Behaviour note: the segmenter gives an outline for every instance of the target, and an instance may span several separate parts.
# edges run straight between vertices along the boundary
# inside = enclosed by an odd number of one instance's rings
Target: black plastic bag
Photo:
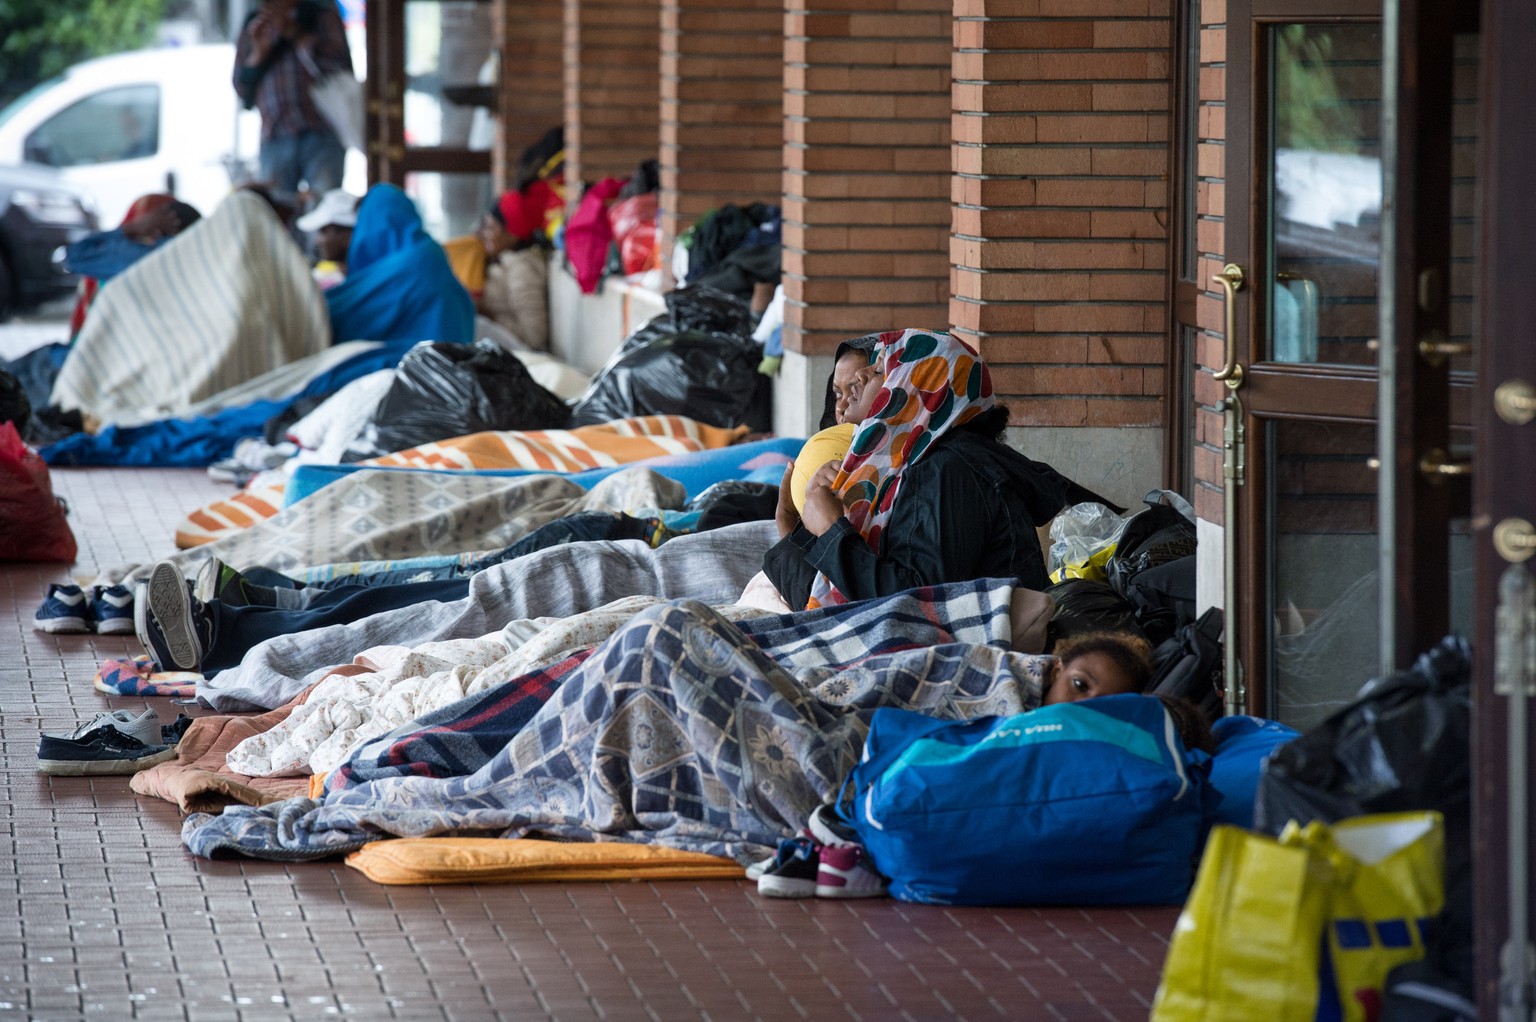
[[[745,424],[767,429],[767,424],[753,421],[761,376],[756,369],[762,357],[761,345],[751,339],[750,307],[733,296],[709,289],[689,288],[670,292],[666,297],[668,312],[651,320],[628,338],[572,408],[571,426],[582,426],[647,415],[681,415],[719,428]]]
[[[1147,690],[1150,694],[1175,696],[1187,699],[1196,704],[1211,721],[1223,715],[1224,669],[1222,639],[1224,617],[1221,608],[1207,608],[1197,621],[1184,625],[1171,637],[1153,649],[1153,676]]]
[[[1426,961],[1469,993],[1471,981],[1472,910],[1470,820],[1470,652],[1465,640],[1450,636],[1418,659],[1411,669],[1368,683],[1355,701],[1272,754],[1262,770],[1254,813],[1257,830],[1277,835],[1289,820],[1330,822],[1364,814],[1422,810],[1440,811],[1445,823],[1445,908],[1428,943]]]
[[[471,345],[427,341],[413,347],[401,361],[393,384],[379,403],[372,420],[343,456],[343,461],[351,462],[404,450],[425,443],[484,431],[562,429],[571,417],[565,402],[533,380],[520,360],[491,341],[481,341]]]
[[[1057,603],[1048,627],[1047,652],[1058,641],[1069,636],[1088,632],[1107,631],[1121,631],[1144,637],[1133,606],[1107,583],[1074,577],[1048,587],[1043,591]]]
[[[1196,531],[1194,523],[1175,507],[1153,502],[1128,520],[1117,541],[1115,552],[1106,565],[1107,580],[1120,594],[1129,596],[1128,585],[1139,573],[1196,554]]]
[[[26,434],[32,413],[32,406],[24,387],[19,379],[8,371],[0,370],[0,423],[7,422],[13,423],[20,434]]]

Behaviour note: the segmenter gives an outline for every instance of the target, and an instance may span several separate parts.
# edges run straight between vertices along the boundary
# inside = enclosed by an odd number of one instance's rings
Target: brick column
[[[787,351],[808,355],[828,354],[839,340],[871,331],[899,327],[947,327],[949,206],[951,13],[948,0],[924,0],[850,11],[848,4],[817,5],[816,0],[785,0],[784,284],[787,300],[784,338]],[[824,376],[805,382],[818,416]]]
[[[783,116],[783,0],[661,0],[660,122],[660,246],[668,254],[677,235],[707,211],[723,204],[779,203],[782,178]]]
[[[566,181],[593,183],[607,176],[627,178],[641,161],[658,156],[658,36],[660,15],[657,0],[564,0]],[[581,189],[571,188],[573,202]]]
[[[1097,0],[1050,6],[1061,15],[1042,16],[1040,3],[954,0],[954,152],[951,320],[960,336],[976,346],[992,366],[995,385],[1020,426],[1160,426],[1166,319],[1166,186],[1170,88],[1170,23],[1167,0]]]
[[[498,190],[507,187],[519,154],[551,128],[562,123],[564,116],[564,0],[497,0],[495,37],[501,41],[500,75],[496,140],[493,147],[493,179]]]

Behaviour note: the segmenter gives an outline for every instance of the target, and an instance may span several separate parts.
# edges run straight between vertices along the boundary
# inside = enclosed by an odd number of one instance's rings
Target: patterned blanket
[[[680,485],[641,468],[621,471],[588,492],[560,476],[490,477],[456,473],[359,472],[262,522],[170,557],[190,579],[208,557],[217,557],[239,570],[260,565],[289,574],[336,561],[392,560],[424,554],[492,550],[509,545],[537,527],[582,510],[630,511],[643,508],[678,508],[684,495]],[[146,577],[151,565],[122,566],[102,573],[97,585]]]
[[[655,457],[728,447],[746,434],[745,428],[721,429],[678,416],[647,416],[566,431],[487,432],[432,443],[358,464],[372,466],[430,468],[468,471],[514,469],[568,472],[628,464]],[[255,478],[245,490],[192,512],[176,529],[176,546],[182,550],[214,541],[277,515],[285,506],[285,480],[274,472]]]
[[[329,348],[330,330],[325,304],[303,256],[268,205],[252,192],[238,192],[225,199],[214,212],[122,273],[101,291],[56,380],[52,403],[98,418],[103,424],[131,425],[181,415],[205,399],[293,361]]]
[[[485,763],[467,776],[390,776],[328,794],[321,800],[301,798],[265,807],[234,806],[220,815],[194,814],[183,823],[183,840],[194,853],[208,857],[223,850],[279,860],[306,860],[350,851],[380,837],[487,832],[509,837],[542,834],[570,840],[620,840],[659,845],[753,861],[802,824],[814,807],[831,798],[858,758],[873,709],[884,706],[904,707],[943,717],[963,718],[1021,712],[1039,705],[1048,657],[1034,657],[971,641],[912,647],[895,621],[890,628],[849,627],[842,639],[819,639],[827,620],[795,620],[784,643],[770,643],[784,663],[712,609],[691,600],[646,609],[566,675],[545,704],[499,748],[491,743]],[[985,618],[1007,635],[1007,597]],[[853,658],[828,659],[851,646]],[[890,649],[870,654],[883,641]]]

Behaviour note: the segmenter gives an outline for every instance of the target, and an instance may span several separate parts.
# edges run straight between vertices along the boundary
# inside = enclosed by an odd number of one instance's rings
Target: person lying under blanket
[[[993,580],[733,624],[698,601],[682,600],[643,610],[578,663],[566,662],[533,716],[515,712],[524,678],[460,704],[461,719],[418,720],[436,736],[455,738],[456,759],[437,766],[450,775],[433,777],[411,758],[410,725],[357,750],[348,764],[387,762],[386,773],[324,796],[187,817],[182,839],[199,856],[227,851],[293,861],[343,853],[379,837],[484,832],[510,837],[536,833],[563,839],[655,843],[755,862],[802,825],[816,807],[832,799],[858,760],[874,709],[890,705],[952,720],[1026,712],[1052,699],[1108,692],[1126,680],[1102,668],[1053,676],[1055,658],[1010,650],[1014,586]],[[504,732],[492,707],[509,692],[515,724]],[[974,641],[955,641],[951,621]]]

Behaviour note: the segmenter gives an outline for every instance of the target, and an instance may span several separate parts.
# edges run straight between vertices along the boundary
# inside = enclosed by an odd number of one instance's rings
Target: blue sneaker
[[[69,735],[41,735],[37,749],[38,770],[47,774],[71,776],[130,774],[173,758],[177,751],[174,745],[148,744],[136,737],[112,726],[98,726],[90,730]]]
[[[53,634],[82,634],[91,632],[90,610],[83,590],[75,584],[49,584],[45,599],[35,614],[33,627],[36,631]]]
[[[809,898],[817,893],[820,853],[820,847],[809,837],[798,836],[781,841],[774,862],[764,870],[758,879],[758,891],[761,896],[779,898]]]
[[[104,635],[132,634],[134,630],[133,595],[127,586],[121,584],[108,587],[97,586],[92,588],[91,613],[96,633]]]
[[[203,611],[202,604],[193,598],[186,580],[174,562],[165,559],[155,565],[147,581],[139,584],[134,598],[134,625],[138,637],[160,671],[198,671],[207,646],[212,642],[211,625]]]

